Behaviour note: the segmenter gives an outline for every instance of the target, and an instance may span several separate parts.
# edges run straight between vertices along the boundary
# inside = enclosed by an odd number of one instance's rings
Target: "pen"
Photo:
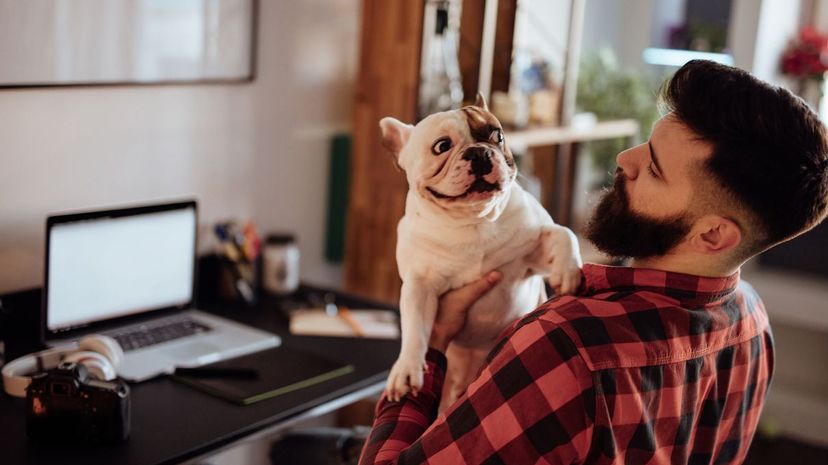
[[[347,307],[342,306],[338,306],[337,310],[337,315],[343,319],[352,329],[356,335],[360,337],[364,337],[364,332],[360,324],[354,317]]]
[[[259,379],[259,374],[257,370],[249,368],[214,368],[204,367],[186,368],[180,367],[175,369],[175,375],[195,377],[209,377],[243,379]]]

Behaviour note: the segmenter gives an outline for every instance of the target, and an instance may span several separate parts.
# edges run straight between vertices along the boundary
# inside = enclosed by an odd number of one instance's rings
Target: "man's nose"
[[[465,151],[462,157],[463,160],[471,162],[471,171],[476,176],[484,176],[492,172],[493,166],[491,160],[491,154],[488,149],[481,147],[473,147]]]
[[[636,179],[640,171],[640,166],[639,168],[640,161],[637,155],[637,149],[642,146],[637,146],[623,151],[617,155],[616,160],[618,166],[623,172],[626,177],[631,180]]]

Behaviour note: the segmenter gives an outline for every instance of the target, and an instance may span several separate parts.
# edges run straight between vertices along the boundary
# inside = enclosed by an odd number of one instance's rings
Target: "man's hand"
[[[466,285],[443,294],[439,301],[438,310],[428,346],[445,353],[448,345],[465,326],[468,311],[472,305],[490,290],[501,278],[501,273],[497,271],[492,271],[483,277]]]

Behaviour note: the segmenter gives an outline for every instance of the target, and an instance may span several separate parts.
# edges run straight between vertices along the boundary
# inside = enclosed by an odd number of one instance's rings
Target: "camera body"
[[[62,362],[55,369],[34,375],[27,390],[26,402],[27,432],[30,439],[53,441],[71,441],[95,443],[121,442],[128,437],[130,428],[130,403],[129,388],[123,380],[103,381],[91,378],[85,366],[72,362]]]

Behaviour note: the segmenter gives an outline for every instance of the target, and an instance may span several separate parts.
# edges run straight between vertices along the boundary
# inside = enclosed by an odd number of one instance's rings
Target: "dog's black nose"
[[[471,172],[476,176],[484,176],[492,172],[493,166],[490,157],[490,153],[488,149],[481,147],[474,147],[467,150],[463,155],[462,160],[471,161]]]

